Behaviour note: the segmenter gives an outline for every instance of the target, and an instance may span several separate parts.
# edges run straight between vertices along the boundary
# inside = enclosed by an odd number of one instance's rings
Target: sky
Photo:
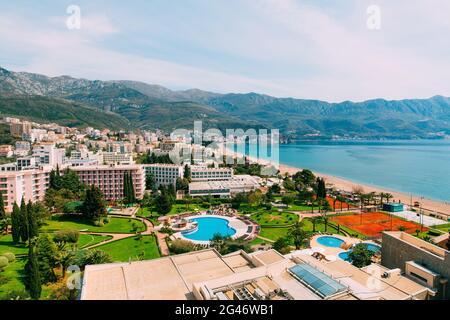
[[[331,102],[338,102],[347,100],[360,101],[376,98],[394,99],[415,98],[428,98],[435,95],[450,96],[450,0],[344,0],[132,0],[126,1],[0,0],[0,66],[10,70],[33,72],[52,76],[67,75],[94,80],[133,80],[162,85],[175,90],[194,88],[222,93],[235,92],[257,92],[275,96],[325,100]],[[75,5],[80,9],[80,28],[68,28],[67,21],[75,22],[73,12],[67,13],[68,7]]]

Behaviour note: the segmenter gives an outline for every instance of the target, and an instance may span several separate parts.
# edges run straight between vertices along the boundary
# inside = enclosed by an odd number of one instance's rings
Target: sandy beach
[[[393,199],[390,200],[396,202],[400,201],[405,204],[410,205],[411,201],[411,195],[395,191],[367,185],[340,178],[333,176],[323,174],[316,172],[313,173],[316,175],[325,179],[326,183],[333,184],[336,189],[348,191],[352,191],[356,187],[362,187],[365,193],[374,192],[378,193],[383,192],[387,192],[393,195]],[[430,211],[442,213],[450,216],[450,204],[442,202],[435,200],[424,198],[412,195],[412,202],[419,201],[422,205],[423,209],[426,209]],[[282,174],[288,173],[293,174],[297,172],[301,169],[280,164],[279,169]]]
[[[372,186],[351,181],[346,179],[324,174],[318,172],[314,172],[315,175],[324,179],[327,184],[332,184],[337,189],[347,191],[351,191],[356,187],[362,187],[365,193],[375,192],[378,193],[382,192],[389,193],[393,195],[392,201],[398,202],[400,200],[403,204],[409,205],[417,201],[421,203],[423,209],[434,212],[440,213],[450,217],[450,203],[447,203],[440,201],[412,195],[412,200],[410,194],[400,192],[383,188]],[[286,173],[293,174],[303,169],[300,168],[279,164],[279,169],[282,175]],[[253,157],[249,157],[249,162],[258,163],[265,165],[272,165],[269,161],[262,159],[257,159]],[[234,155],[238,157],[243,157],[242,154],[235,152]]]

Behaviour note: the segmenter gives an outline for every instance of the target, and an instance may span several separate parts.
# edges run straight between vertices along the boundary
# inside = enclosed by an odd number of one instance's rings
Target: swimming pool
[[[342,252],[338,254],[339,258],[345,261],[350,261],[349,256],[350,251],[346,251]]]
[[[381,249],[381,246],[375,244],[369,243],[360,243],[366,246],[368,250],[369,250],[376,253],[377,251],[378,253]],[[339,258],[345,261],[347,261],[351,262],[349,255],[351,251],[350,249],[349,251],[345,251],[338,254]]]
[[[218,233],[225,237],[231,237],[236,234],[236,229],[229,227],[229,221],[225,219],[216,217],[200,217],[189,219],[197,223],[197,227],[194,231],[183,232],[182,234],[185,238],[196,241],[210,241],[214,235]]]
[[[316,239],[316,240],[319,244],[327,247],[340,248],[341,246],[344,242],[343,240],[336,237],[330,236],[322,236]]]

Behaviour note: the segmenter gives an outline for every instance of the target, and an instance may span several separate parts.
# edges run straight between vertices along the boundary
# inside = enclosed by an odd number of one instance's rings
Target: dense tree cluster
[[[157,163],[162,164],[171,164],[173,163],[168,154],[161,155],[157,155],[153,152],[151,152],[149,151],[143,158],[138,161],[142,163],[143,164],[153,164]]]
[[[85,198],[82,206],[81,207],[81,212],[85,218],[91,221],[95,221],[102,217],[108,216],[107,215],[106,207],[101,190],[93,185],[87,188]]]

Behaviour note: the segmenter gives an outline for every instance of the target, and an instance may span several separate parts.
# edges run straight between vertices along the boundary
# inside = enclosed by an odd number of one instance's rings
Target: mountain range
[[[38,121],[51,121],[70,126],[92,126],[101,128],[124,129],[134,128],[147,129],[162,129],[168,131],[178,128],[191,129],[195,120],[203,120],[203,128],[217,128],[223,130],[227,128],[277,128],[287,139],[328,139],[333,137],[348,138],[387,139],[439,138],[450,134],[450,97],[437,96],[427,99],[412,99],[391,101],[380,99],[357,102],[328,103],[323,101],[288,98],[279,98],[257,93],[238,94],[234,93],[222,94],[195,89],[176,91],[160,86],[133,81],[106,81],[79,79],[67,76],[54,77],[22,72],[13,72],[0,67],[0,114],[28,118]]]

